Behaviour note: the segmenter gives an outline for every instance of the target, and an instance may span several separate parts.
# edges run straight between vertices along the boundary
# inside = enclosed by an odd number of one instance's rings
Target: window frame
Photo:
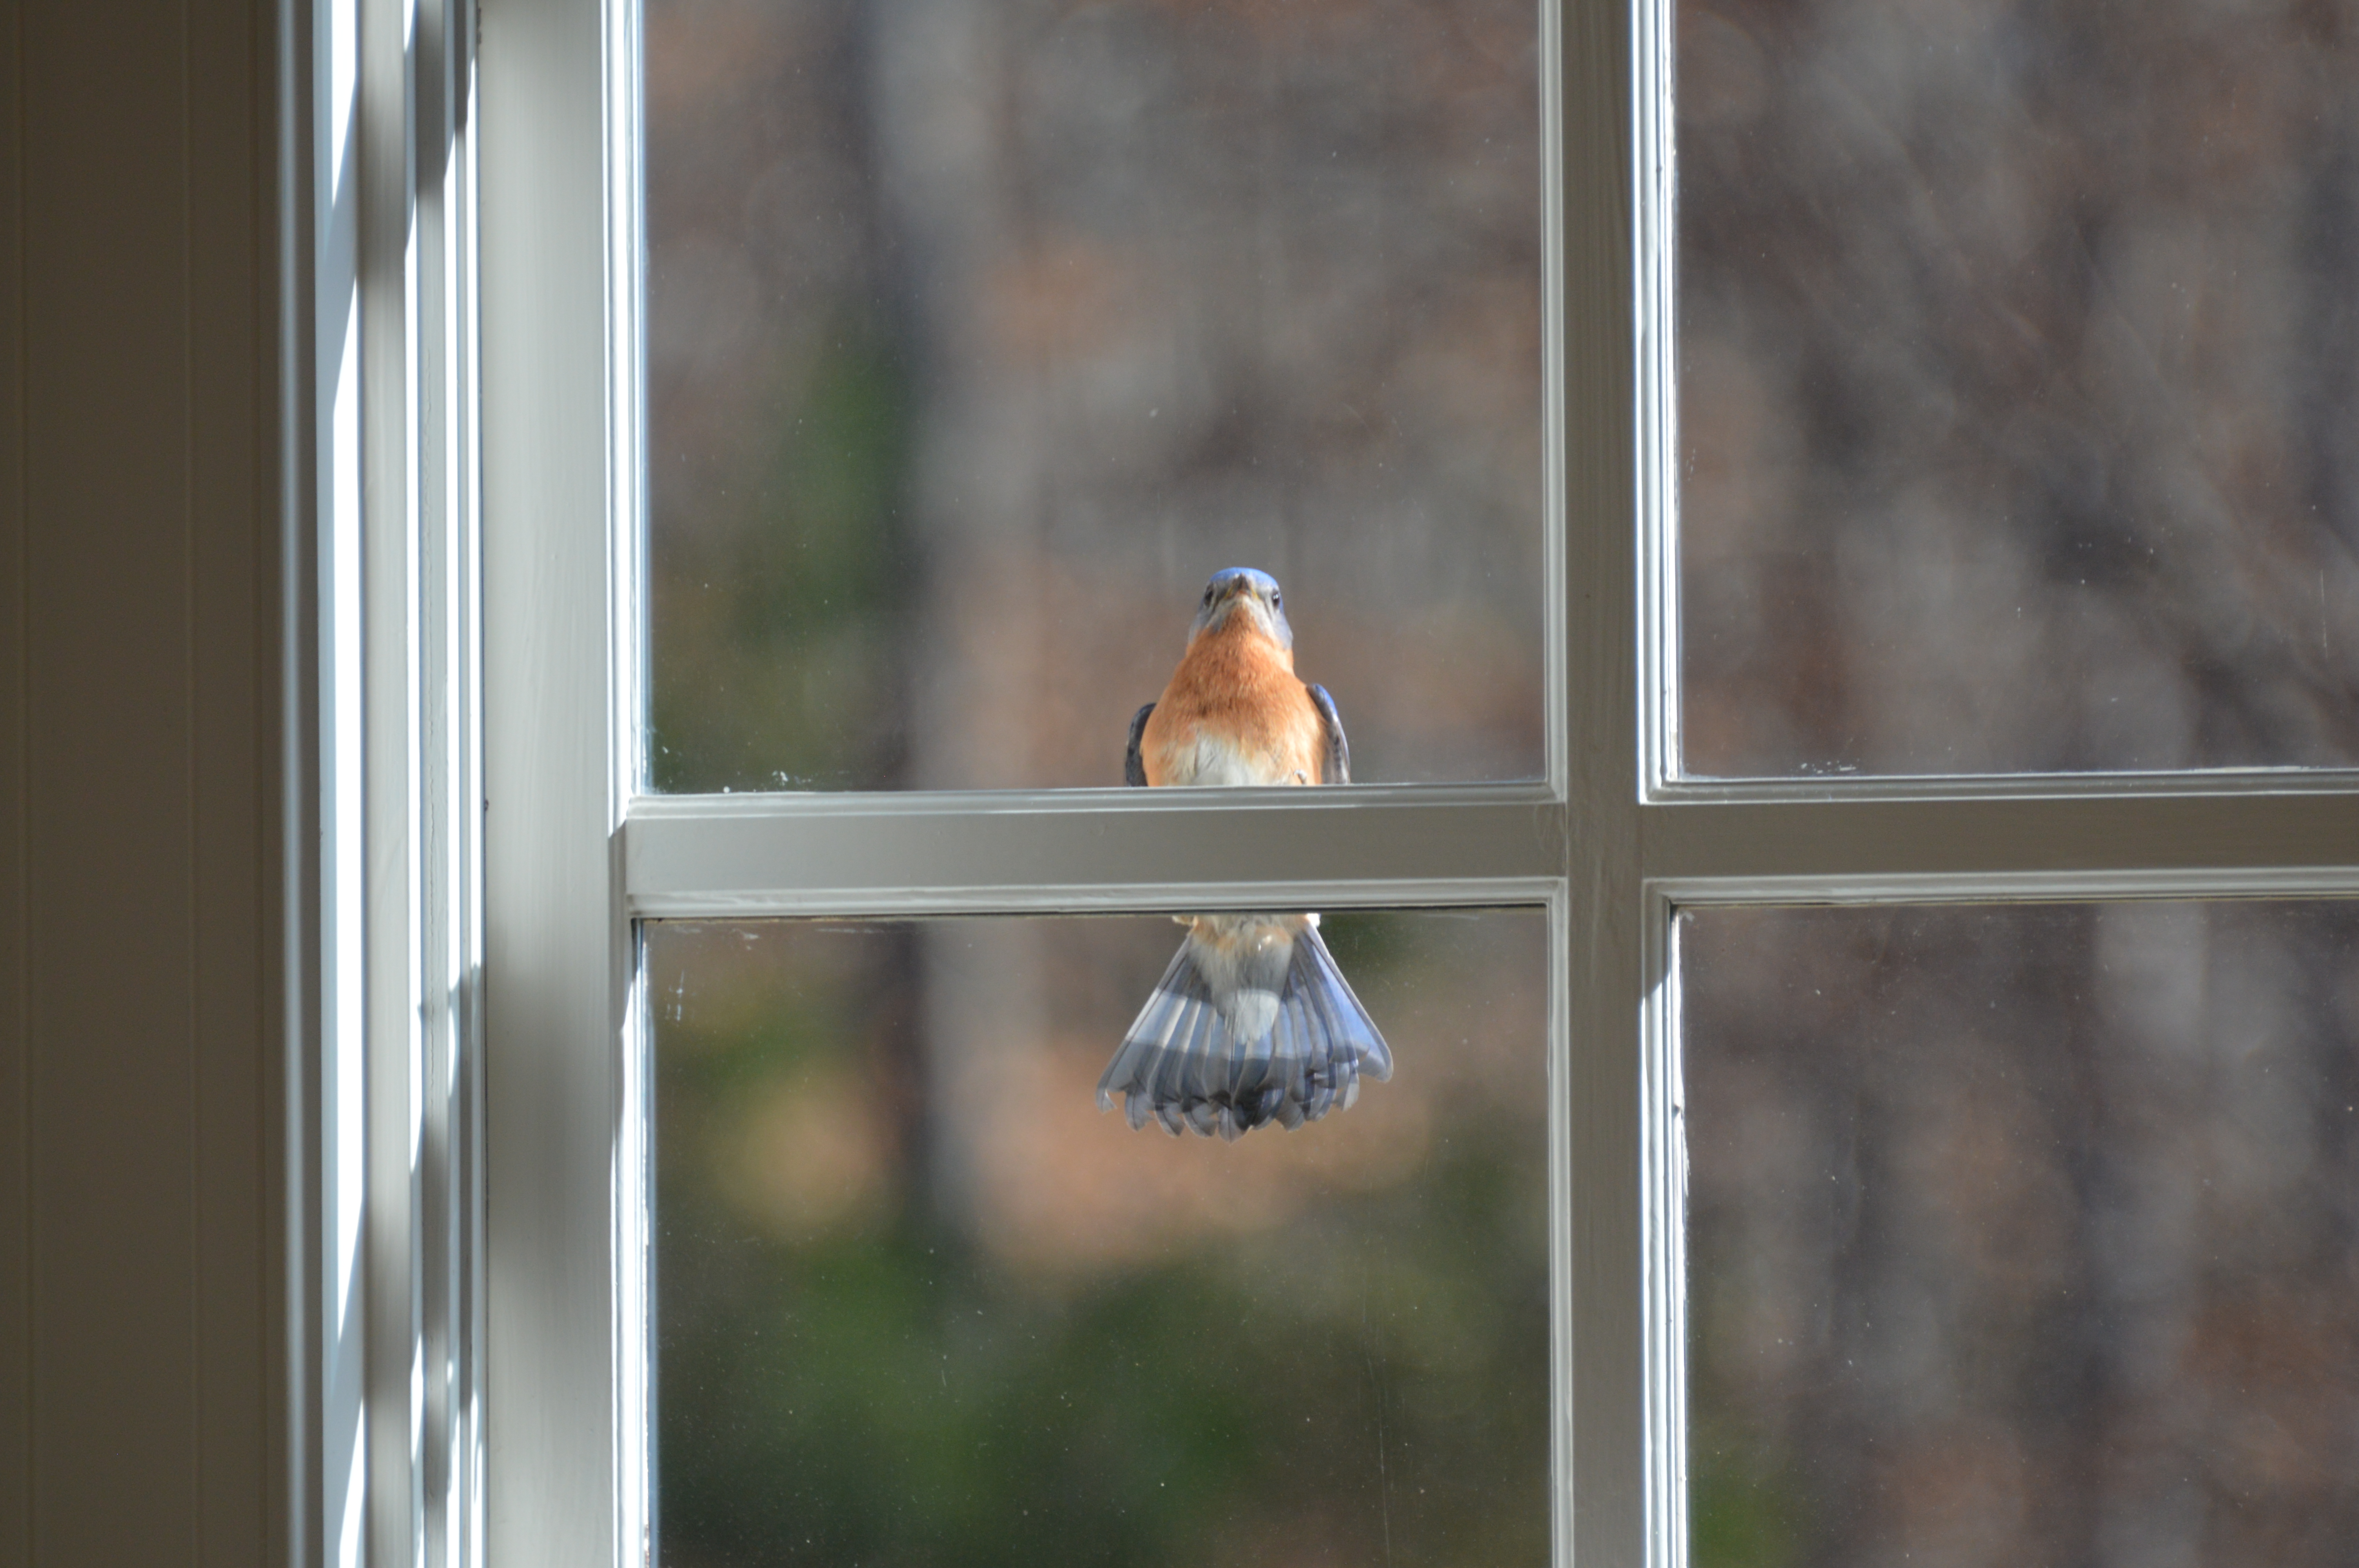
[[[656,796],[644,794],[638,82],[636,0],[501,0],[480,16],[480,266],[485,1196],[463,1223],[480,1225],[487,1303],[479,1331],[485,1408],[477,1560],[638,1563],[652,1545],[646,1033],[636,924],[644,919],[1535,903],[1549,913],[1553,1561],[1674,1566],[1684,1562],[1684,1247],[1675,914],[1696,904],[2359,894],[2359,773],[2310,771],[1910,779],[1694,780],[1679,775],[1671,0],[1536,0],[1542,67],[1547,773],[1536,784],[1320,789]],[[406,1189],[372,1165],[370,1212]],[[387,0],[315,0],[416,16]]]
[[[410,1561],[435,1568],[483,1561],[484,1407],[483,765],[475,16],[473,0],[278,0],[276,16],[283,458],[281,480],[286,970],[287,1558],[297,1564]]]

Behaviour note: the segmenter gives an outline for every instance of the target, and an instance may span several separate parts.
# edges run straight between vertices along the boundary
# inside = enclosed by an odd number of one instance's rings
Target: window
[[[2043,773],[2352,765],[2349,559],[2353,386],[2348,372],[2350,45],[2325,12],[2256,5],[2161,6],[2133,24],[2097,6],[1964,2],[1930,17],[1828,0],[1787,8],[1704,0],[1680,8],[1680,308],[1682,449],[1683,765],[1697,775]]]
[[[1690,1264],[1724,1257],[1690,1234],[1681,1065],[1712,1046],[1682,1039],[1681,964],[1718,950],[1680,934],[1778,917],[1724,907],[2310,898],[2359,892],[2359,821],[2343,773],[1997,774],[1977,779],[1692,778],[1679,756],[1671,14],[1658,0],[1546,0],[1540,6],[1542,691],[1546,711],[1538,782],[1363,785],[1343,793],[1046,791],[652,795],[641,779],[645,492],[638,12],[624,0],[515,0],[481,15],[477,95],[405,98],[403,40],[466,38],[471,13],[328,8],[316,34],[320,232],[358,234],[357,304],[329,297],[314,326],[357,321],[364,378],[447,340],[407,323],[470,320],[464,287],[478,278],[481,380],[414,371],[403,385],[457,389],[429,406],[480,438],[483,591],[484,1310],[481,1447],[481,1555],[484,1561],[640,1562],[650,1534],[647,921],[826,915],[873,921],[1246,907],[1537,909],[1546,912],[1550,1530],[1556,1561],[1675,1564],[1715,1550],[1690,1500],[1695,1422],[1722,1413],[1690,1361]],[[345,206],[342,104],[429,103],[479,182],[480,252],[440,250],[447,272],[411,259],[400,204]],[[406,1021],[367,1033],[367,1100],[330,1084],[319,1113],[327,1155],[349,1154],[347,1111],[369,1115],[370,1296],[379,1323],[412,1323],[412,1283],[431,1279],[410,1215],[413,1066],[432,1059]],[[365,1464],[330,1430],[317,1489],[326,1523],[346,1522],[386,1552],[426,1530],[411,1503],[431,1465],[411,1443],[411,1335],[370,1340]],[[348,403],[333,356],[321,362],[323,517],[365,511],[331,482],[441,470],[413,449],[407,395]],[[333,639],[322,689],[384,725],[409,688],[358,685],[364,643]],[[399,190],[423,168],[359,114],[361,192]],[[322,610],[332,633],[368,625],[330,567],[356,535],[325,532]],[[329,1162],[322,1256],[349,1260],[357,1243],[328,1222],[358,1190]],[[422,996],[404,948],[351,960]],[[379,518],[410,516],[403,485],[366,489]],[[408,280],[438,276],[453,291],[438,317]],[[471,1213],[429,1181],[418,1212]],[[382,587],[421,579],[412,566],[355,579]],[[380,628],[429,623],[417,612],[381,607]],[[424,863],[398,834],[389,864]],[[318,1364],[339,1375],[332,1327]]]
[[[1698,910],[1681,920],[1689,1149],[1690,1527],[1695,1561],[1859,1560],[1904,1552],[2013,1562],[2078,1550],[2104,1561],[2305,1561],[2336,1551],[2351,1522],[2346,1206],[2351,1185],[2353,903],[2344,899],[2129,902]]]
[[[656,793],[1118,784],[1105,714],[1127,715],[1162,687],[1187,609],[1217,568],[1254,565],[1283,582],[1307,676],[1337,686],[1358,779],[1421,784],[1536,778],[1543,773],[1538,10],[1525,0],[1401,0],[1383,5],[981,5],[956,19],[886,7],[762,7],[655,0],[644,5],[648,785]]]
[[[1549,1284],[1548,918],[1538,908],[1328,913],[1321,935],[1395,1048],[1397,1070],[1294,1133],[1257,1130],[1232,1141],[1133,1129],[1091,1095],[1142,983],[1169,962],[1177,935],[1169,920],[1036,916],[881,921],[649,922],[645,928],[656,1119],[656,1521],[662,1559],[1180,1562],[1288,1550],[1344,1557],[1545,1562],[1549,1537]]]

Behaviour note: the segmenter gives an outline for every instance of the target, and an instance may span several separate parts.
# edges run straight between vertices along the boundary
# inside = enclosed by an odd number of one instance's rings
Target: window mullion
[[[649,799],[635,803],[626,827],[624,866],[632,912],[640,916],[974,913],[988,910],[1154,909],[1296,903],[1443,902],[1522,897],[1562,874],[1566,809],[1537,787],[1484,791],[1352,790],[1302,801],[1294,791],[1080,792],[1057,796],[758,797]]]
[[[1648,1486],[1646,1206],[1641,1023],[1649,989],[1640,859],[1640,457],[1637,282],[1634,240],[1634,8],[1628,0],[1566,0],[1542,7],[1548,192],[1551,413],[1551,534],[1562,539],[1559,611],[1569,815],[1551,1031],[1555,1174],[1551,1393],[1556,1411],[1557,1563],[1638,1563],[1648,1560],[1653,1526]]]
[[[629,131],[608,73],[634,70],[625,35],[634,6],[521,0],[482,9],[477,62],[482,135],[477,157],[484,614],[485,1272],[484,1558],[491,1563],[638,1563],[645,1554],[645,1437],[635,1347],[643,1244],[637,1186],[630,935],[613,851],[620,821],[618,778],[629,765],[634,626],[614,612],[626,601],[635,499],[615,478],[625,459],[632,351],[613,247],[632,172],[614,146]]]
[[[1646,876],[1718,901],[1803,896],[1882,898],[2310,893],[2359,891],[2359,816],[2345,799],[2329,795],[2225,794],[2166,796],[2143,794],[2051,798],[1657,804],[1640,811]]]

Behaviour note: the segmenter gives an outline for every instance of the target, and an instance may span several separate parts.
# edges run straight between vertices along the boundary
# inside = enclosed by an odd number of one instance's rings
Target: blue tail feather
[[[1314,925],[1293,925],[1292,949],[1274,1020],[1257,1039],[1240,1041],[1230,1024],[1234,999],[1219,996],[1199,960],[1201,937],[1191,931],[1114,1054],[1098,1085],[1098,1105],[1110,1110],[1117,1092],[1124,1097],[1125,1120],[1136,1130],[1153,1119],[1177,1136],[1186,1130],[1229,1140],[1272,1122],[1291,1130],[1356,1100],[1363,1074],[1382,1082],[1392,1076],[1393,1060],[1382,1035],[1347,984]],[[1215,954],[1207,960],[1219,973],[1235,973]]]

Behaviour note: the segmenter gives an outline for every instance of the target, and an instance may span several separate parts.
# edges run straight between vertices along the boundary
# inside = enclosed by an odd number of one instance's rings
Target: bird
[[[1344,979],[1320,933],[1318,914],[1180,915],[1189,934],[1099,1079],[1097,1104],[1109,1111],[1118,1093],[1133,1130],[1153,1119],[1175,1136],[1190,1131],[1229,1141],[1272,1122],[1291,1130],[1356,1100],[1362,1077],[1389,1080],[1394,1062],[1382,1034]],[[1293,673],[1293,637],[1278,583],[1259,569],[1234,567],[1213,575],[1194,614],[1184,654],[1158,699],[1139,708],[1129,728],[1125,780],[1132,786],[1343,784],[1350,783],[1349,751],[1340,716],[1328,691]]]

